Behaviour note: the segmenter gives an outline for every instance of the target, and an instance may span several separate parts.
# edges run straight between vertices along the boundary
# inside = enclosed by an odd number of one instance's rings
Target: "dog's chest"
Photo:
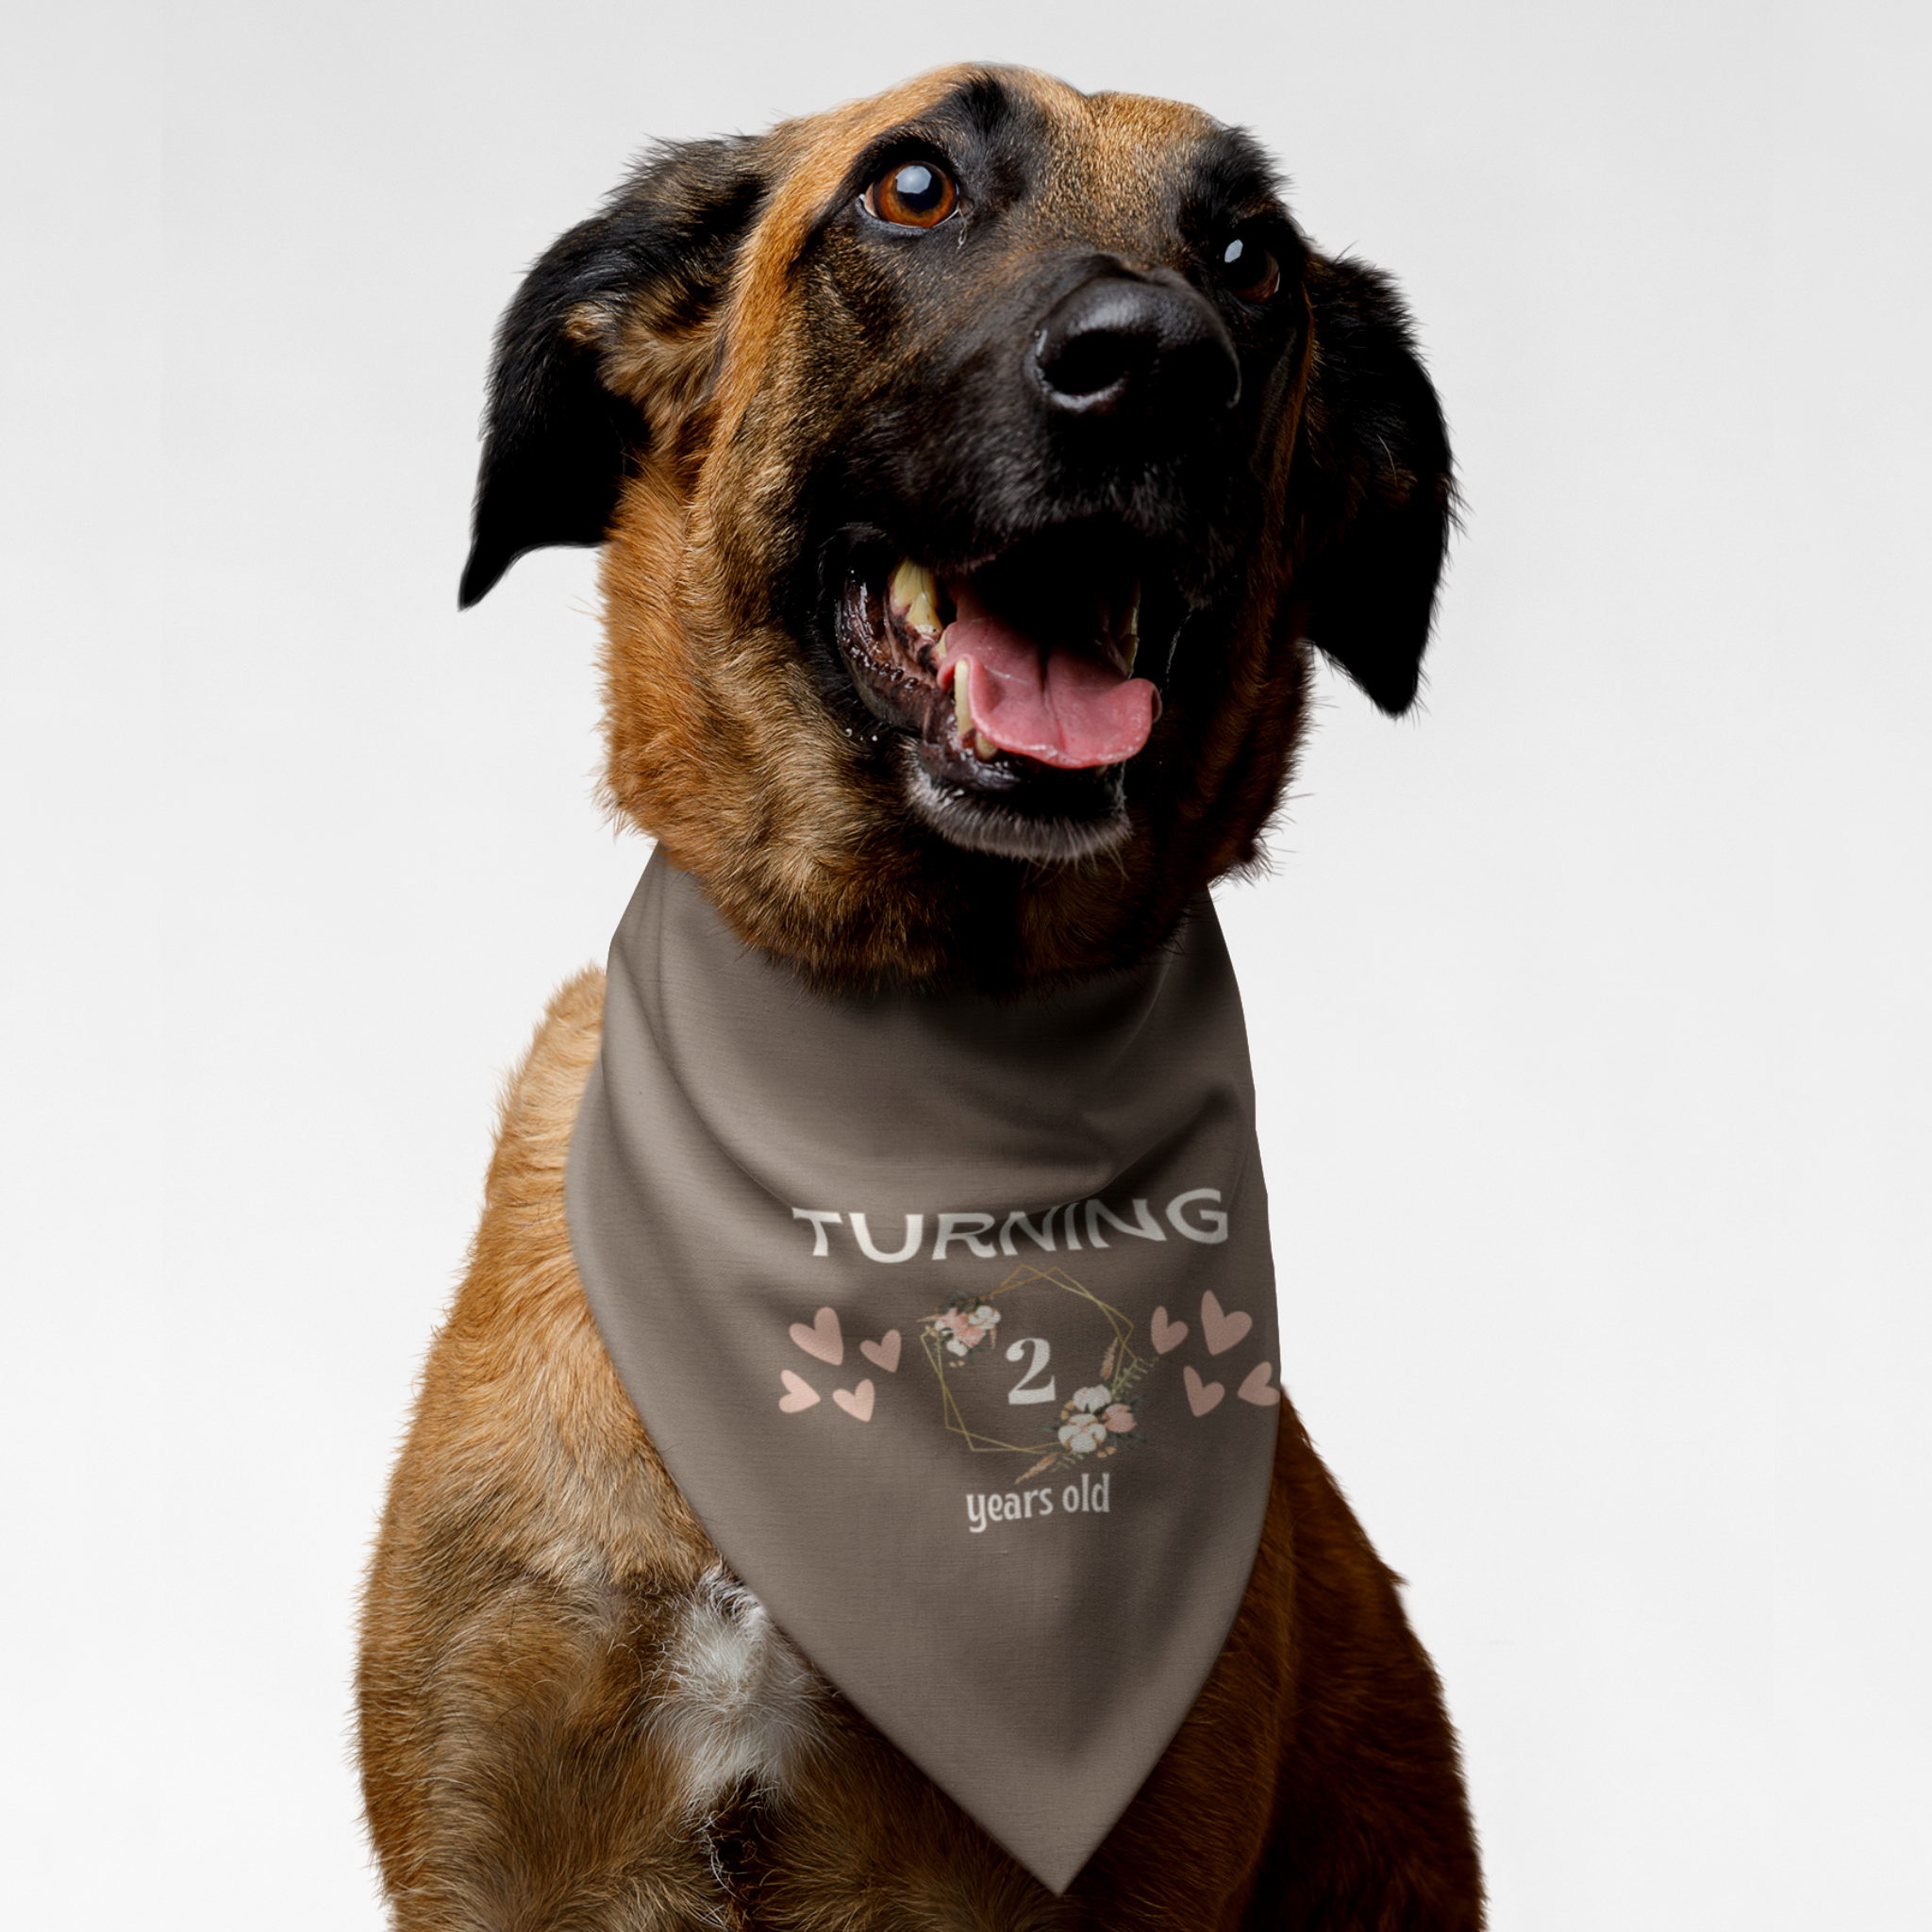
[[[682,1806],[691,1815],[708,1813],[742,1789],[762,1796],[784,1793],[823,1724],[824,1687],[776,1627],[756,1597],[721,1568],[711,1570],[676,1607],[658,1664],[648,1724],[673,1762]]]

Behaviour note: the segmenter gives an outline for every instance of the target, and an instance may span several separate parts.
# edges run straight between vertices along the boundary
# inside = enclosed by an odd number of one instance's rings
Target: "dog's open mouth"
[[[908,803],[954,843],[1015,858],[1061,860],[1108,849],[1128,835],[1121,768],[1145,747],[1160,710],[1159,691],[1144,671],[1164,666],[1180,613],[1178,598],[1122,537],[1102,527],[1081,526],[1030,539],[978,567],[953,572],[875,542],[853,547],[838,601],[836,631],[852,684],[868,709],[892,728]]]

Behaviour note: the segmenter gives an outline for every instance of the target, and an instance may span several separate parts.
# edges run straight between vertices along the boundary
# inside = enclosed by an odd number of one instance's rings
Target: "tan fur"
[[[1480,1887],[1441,1697],[1382,1568],[1285,1405],[1273,1496],[1247,1600],[1201,1699],[1134,1803],[1064,1899],[1041,1889],[812,1673],[737,1587],[662,1466],[600,1343],[572,1262],[562,1170],[578,1099],[597,1049],[603,980],[590,972],[560,991],[507,1094],[469,1274],[431,1354],[367,1587],[359,1690],[368,1819],[398,1926],[415,1932],[772,1927],[774,1932],[1260,1932],[1263,1927],[1468,1932],[1481,1924]],[[1194,891],[1254,855],[1301,732],[1308,671],[1294,575],[1309,541],[1290,511],[1289,466],[1322,347],[1307,337],[1285,380],[1288,420],[1217,702],[1172,702],[1148,750],[1166,786],[1135,807],[1135,838],[1119,856],[1055,870],[1013,867],[1006,900],[909,815],[834,724],[772,604],[791,555],[790,493],[810,444],[814,344],[792,266],[805,233],[858,147],[938,101],[963,69],[774,131],[777,175],[720,305],[695,313],[666,301],[581,305],[564,330],[598,352],[606,383],[636,398],[652,431],[606,542],[608,799],[696,876],[739,932],[825,981],[945,980],[971,922],[1010,921],[1009,985],[1043,985],[1132,958],[1165,935]],[[1135,224],[1152,169],[1211,125],[1194,110],[1007,75],[1045,110],[1063,166],[1036,216],[1042,248],[1069,223],[1131,257],[1152,245]]]

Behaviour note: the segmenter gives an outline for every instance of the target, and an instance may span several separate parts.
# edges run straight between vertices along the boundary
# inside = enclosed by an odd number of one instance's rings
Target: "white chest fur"
[[[721,1568],[714,1568],[679,1606],[674,1636],[662,1658],[649,1725],[676,1769],[686,1813],[699,1816],[713,1809],[742,1784],[761,1796],[778,1796],[790,1786],[804,1757],[814,1747],[821,1725],[824,1688],[807,1661],[788,1643],[756,1597]]]

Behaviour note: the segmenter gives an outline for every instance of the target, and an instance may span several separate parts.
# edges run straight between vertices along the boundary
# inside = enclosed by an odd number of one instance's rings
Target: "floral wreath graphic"
[[[1135,1324],[1060,1269],[1041,1270],[1022,1266],[991,1292],[964,1291],[951,1297],[922,1324],[919,1340],[941,1389],[946,1429],[961,1438],[974,1453],[1030,1455],[1039,1458],[1013,1481],[1021,1484],[1051,1469],[1106,1458],[1124,1447],[1145,1445],[1133,1404],[1137,1390],[1156,1362],[1131,1349]],[[1087,1301],[1107,1321],[1112,1336],[1101,1357],[1094,1383],[1079,1389],[1062,1407],[1052,1440],[1015,1444],[973,1429],[960,1412],[947,1374],[970,1364],[993,1340],[1003,1315],[995,1304],[1002,1295],[1038,1282]]]

